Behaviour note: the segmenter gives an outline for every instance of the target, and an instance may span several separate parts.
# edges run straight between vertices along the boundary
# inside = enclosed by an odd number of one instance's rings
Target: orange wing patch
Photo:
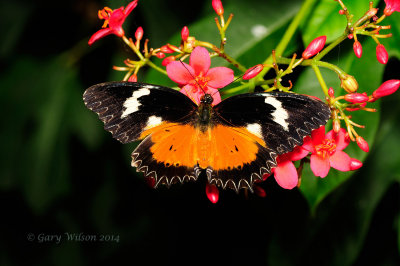
[[[207,153],[209,157],[208,166],[212,167],[215,170],[230,170],[234,168],[240,168],[245,164],[249,164],[255,160],[259,149],[257,143],[266,148],[265,142],[261,139],[243,128],[225,127],[227,126],[217,125],[211,130],[213,135],[209,151]]]
[[[258,151],[257,143],[266,148],[265,142],[260,138],[251,133],[244,128],[236,128],[219,125],[213,127],[204,132],[194,126],[170,123],[165,123],[161,125],[142,132],[141,138],[151,134],[151,140],[153,144],[150,148],[153,159],[167,166],[185,166],[191,168],[197,165],[204,169],[210,167],[215,170],[229,170],[235,168],[239,168],[245,164],[249,164],[256,159],[256,155]]]
[[[196,143],[196,130],[193,126],[176,124],[176,125],[170,123],[159,127],[151,135],[151,140],[154,144],[151,146],[150,150],[155,160],[163,163],[167,166],[185,166],[191,168],[193,168],[196,163],[195,149]]]

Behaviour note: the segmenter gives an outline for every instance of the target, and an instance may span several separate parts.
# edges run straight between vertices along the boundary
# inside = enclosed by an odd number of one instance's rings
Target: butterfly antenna
[[[179,58],[179,60],[184,67],[192,77],[193,79],[201,90],[202,90],[205,95],[206,93],[206,92],[202,86],[200,85],[196,79],[196,78],[189,70],[181,60]]]

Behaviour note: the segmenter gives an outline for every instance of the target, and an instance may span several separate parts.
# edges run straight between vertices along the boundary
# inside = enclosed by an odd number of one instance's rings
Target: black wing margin
[[[107,82],[92,86],[85,91],[83,98],[85,105],[91,110],[98,114],[99,118],[103,121],[105,130],[111,132],[114,138],[123,143],[127,143],[137,140],[143,130],[149,122],[149,118],[157,122],[161,121],[174,122],[185,121],[196,109],[196,105],[187,97],[183,94],[175,90],[165,87],[145,83],[125,82]]]
[[[268,148],[274,151],[278,154],[283,154],[291,151],[297,146],[303,144],[303,138],[311,133],[311,131],[325,125],[330,116],[330,109],[328,105],[317,99],[304,95],[292,93],[285,93],[273,92],[271,93],[253,93],[236,95],[229,98],[216,105],[214,109],[219,121],[229,126],[240,127],[246,127],[253,133],[259,133],[265,141]]]

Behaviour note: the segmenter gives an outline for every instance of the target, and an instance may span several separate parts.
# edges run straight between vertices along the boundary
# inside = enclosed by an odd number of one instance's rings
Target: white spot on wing
[[[121,116],[121,119],[126,117],[128,115],[137,111],[138,111],[139,107],[142,104],[137,100],[142,96],[150,94],[150,90],[147,88],[141,88],[141,89],[134,91],[132,97],[128,98],[124,103],[123,105],[126,109],[124,111]]]
[[[287,121],[286,120],[289,116],[287,111],[283,108],[281,102],[275,98],[270,96],[267,96],[265,99],[265,103],[272,105],[275,109],[272,113],[271,116],[272,114],[273,121],[279,124],[287,131],[289,130]]]
[[[155,115],[151,116],[150,116],[147,121],[146,126],[145,128],[147,129],[155,127],[161,124],[162,124],[162,119],[161,117],[153,116]]]
[[[249,132],[253,134],[262,139],[262,129],[260,125],[256,123],[252,123],[254,124],[248,124],[246,128]]]

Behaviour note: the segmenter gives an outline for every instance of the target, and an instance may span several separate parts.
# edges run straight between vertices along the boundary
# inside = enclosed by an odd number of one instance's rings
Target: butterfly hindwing
[[[223,101],[214,108],[216,114],[221,124],[229,126],[243,128],[265,141],[267,147],[278,154],[282,154],[292,151],[294,147],[302,144],[305,136],[310,135],[311,131],[325,125],[330,116],[330,110],[328,106],[320,100],[304,95],[289,93],[262,93],[242,94],[230,97]]]
[[[153,127],[158,126],[166,122],[184,122],[196,109],[196,105],[187,97],[181,93],[172,89],[160,86],[150,84],[130,82],[108,82],[95,85],[86,90],[83,97],[86,106],[91,110],[97,113],[104,124],[105,129],[112,133],[113,137],[124,143],[131,142],[140,138],[142,133],[147,129]]]

